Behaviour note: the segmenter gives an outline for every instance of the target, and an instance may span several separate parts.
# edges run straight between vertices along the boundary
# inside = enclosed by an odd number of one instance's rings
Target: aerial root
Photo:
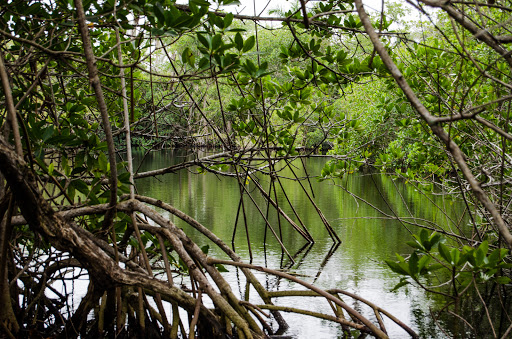
[[[333,316],[286,306],[266,305],[253,305],[260,309],[276,310],[286,312],[291,312],[315,317],[328,320],[339,323],[344,327],[349,327],[374,336],[380,338],[388,338],[382,317],[384,315],[394,322],[407,332],[413,338],[420,338],[417,334],[405,324],[388,312],[374,304],[352,293],[339,289],[323,290],[304,281],[294,276],[284,272],[263,267],[244,263],[216,259],[209,257],[207,262],[211,265],[220,264],[248,268],[274,275],[301,284],[309,290],[302,290],[267,292],[271,298],[280,297],[310,297],[314,296],[319,297],[325,297],[328,301],[332,302],[337,306]],[[373,310],[377,318],[378,326],[374,324],[368,319],[344,302],[337,294],[343,294],[367,305]],[[340,307],[344,311],[355,321],[347,321],[343,313],[338,311]]]
[[[345,291],[335,290],[330,293],[283,272],[243,263],[236,253],[205,227],[173,206],[150,198],[137,196],[117,204],[118,218],[122,218],[121,212],[129,217],[135,213],[139,215],[124,225],[128,228],[124,237],[111,246],[103,239],[101,234],[95,234],[80,226],[87,222],[83,215],[104,215],[109,208],[108,204],[81,207],[56,213],[44,199],[31,175],[21,174],[28,168],[23,160],[7,147],[0,144],[0,156],[7,179],[23,215],[23,221],[19,216],[11,220],[13,224],[28,223],[33,231],[43,236],[53,247],[46,262],[42,262],[41,268],[46,274],[30,273],[41,287],[47,279],[55,280],[55,275],[71,272],[73,280],[83,274],[81,269],[87,270],[89,281],[88,292],[76,310],[71,304],[65,320],[61,315],[60,336],[64,338],[99,334],[104,336],[124,334],[144,337],[164,334],[176,339],[180,329],[182,337],[195,337],[221,338],[230,333],[239,338],[263,338],[274,333],[263,309],[269,310],[280,326],[279,333],[283,333],[287,326],[280,312],[292,311],[335,321],[345,328],[352,328],[379,338],[388,338],[382,323],[375,324],[341,300],[336,294],[350,295]],[[273,304],[272,299],[283,294],[266,290],[250,271],[254,269],[301,284],[311,293],[316,293],[333,303],[334,316],[323,316]],[[147,204],[162,208],[177,216],[202,233],[227,254],[231,260],[220,260],[209,257],[180,229]],[[250,285],[255,289],[263,301],[263,305],[251,305],[237,298],[217,268],[217,264],[239,266]],[[180,257],[174,263],[182,277],[190,277],[190,286],[178,286],[173,280],[174,271],[169,259],[171,253]],[[55,263],[68,259],[66,253],[71,253],[77,261],[52,272]],[[142,237],[153,244],[146,257],[140,247]],[[162,306],[161,301],[169,302],[172,310],[170,324]],[[30,302],[33,295],[30,280],[26,279],[27,285],[21,293],[28,293]],[[377,312],[386,316],[405,328],[381,308],[371,307]],[[188,330],[178,310],[183,310],[188,316]],[[65,304],[69,303],[67,296],[58,294],[58,302]],[[92,320],[87,315],[95,309],[95,305],[99,305]],[[213,309],[205,306],[207,297],[213,304]],[[139,229],[141,237],[134,238],[135,227]],[[163,263],[155,273],[151,272],[157,263]],[[353,321],[345,319],[343,312],[349,315]],[[408,331],[414,337],[418,337],[413,331]]]
[[[211,232],[199,223],[173,207],[160,201],[136,195],[136,201],[130,201],[132,209],[142,213],[153,220],[163,229],[158,232],[169,237],[173,234],[181,241],[188,252],[193,254],[196,263],[200,264],[215,282],[217,286],[233,308],[245,320],[253,320],[248,311],[254,314],[264,329],[270,334],[272,333],[270,327],[262,316],[268,315],[262,310],[266,309],[275,313],[281,311],[298,313],[333,321],[341,324],[344,329],[350,328],[382,338],[388,338],[382,317],[384,315],[401,327],[413,338],[419,337],[416,333],[388,312],[368,301],[349,292],[337,289],[325,291],[301,280],[287,273],[258,266],[242,263],[240,259],[233,251]],[[289,291],[271,292],[263,289],[261,285],[254,286],[266,304],[254,305],[248,302],[238,300],[234,295],[229,286],[214,266],[217,264],[237,266],[241,268],[249,283],[256,281],[250,270],[256,270],[261,271],[296,282],[309,289],[305,291]],[[233,260],[220,260],[208,257],[187,237],[183,231],[168,221],[160,220],[153,210],[140,202],[149,203],[164,209],[179,217],[198,230],[215,243]],[[272,303],[271,298],[287,296],[323,296],[334,305],[334,316],[282,306],[277,306]],[[345,303],[338,295],[343,294],[368,305],[374,312],[377,319],[377,324],[375,324]],[[141,229],[158,231],[156,226],[147,225]],[[254,323],[249,321],[248,324],[251,330],[255,330]],[[353,321],[347,320],[344,315],[344,310]],[[231,313],[224,313],[233,321],[229,314]]]

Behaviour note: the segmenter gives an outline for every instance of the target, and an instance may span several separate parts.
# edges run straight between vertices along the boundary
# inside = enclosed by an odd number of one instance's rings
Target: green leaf
[[[83,166],[79,165],[78,167],[75,163],[75,166],[71,172],[71,176],[78,174],[79,174],[83,173],[87,171],[87,168]]]
[[[486,255],[487,255],[489,247],[488,245],[488,241],[486,240],[482,242],[478,248],[478,250],[481,250],[485,256]]]
[[[474,267],[480,266],[481,265],[476,262],[475,250],[473,249],[471,249],[471,251],[465,253],[464,256],[465,256],[467,261]]]
[[[242,35],[239,33],[237,33],[234,40],[236,48],[240,51],[243,49],[244,42],[243,41]]]
[[[424,250],[425,250],[423,246],[417,241],[410,241],[406,242],[406,244],[413,248],[418,249],[423,251]]]
[[[254,36],[250,36],[244,43],[243,50],[241,51],[246,52],[250,50],[254,47],[255,43],[255,38]]]
[[[495,279],[497,283],[502,284],[509,284],[512,280],[508,277],[502,276],[500,277],[496,277],[496,279]]]
[[[216,50],[221,46],[222,42],[222,36],[223,35],[217,34],[213,37],[212,42],[212,50]]]
[[[418,264],[419,260],[418,256],[416,252],[413,252],[410,257],[409,260],[409,272],[411,275],[412,276],[416,276],[419,270],[418,269]]]
[[[48,167],[48,173],[49,175],[53,175],[53,173],[55,165],[52,161]]]
[[[89,194],[89,187],[84,181],[80,180],[75,180],[70,183],[79,191],[79,192],[85,195]]]
[[[239,5],[241,4],[239,0],[223,0],[222,3],[224,5]]]
[[[187,64],[189,63],[190,53],[191,53],[190,48],[186,47],[182,53],[182,60],[183,64]]]
[[[439,251],[439,252],[444,259],[449,263],[453,262],[452,261],[452,258],[449,250],[444,244],[440,243],[438,247]]]
[[[71,113],[74,113],[83,111],[86,107],[83,105],[73,105],[70,110]]]
[[[172,28],[173,27],[177,29],[185,29],[190,28],[195,25],[195,21],[194,18],[196,18],[192,15],[188,15],[182,12],[180,16],[180,12],[176,9],[177,14],[173,14],[178,18],[173,22]]]
[[[490,255],[488,257],[488,265],[492,267],[496,265],[500,259],[500,249],[495,249],[497,250],[492,251]]]
[[[461,253],[457,248],[453,248],[451,252],[452,264],[457,265],[455,266],[459,265],[459,262],[463,260],[461,260]]]
[[[224,19],[224,28],[226,28],[230,26],[233,20],[234,16],[232,13],[228,13],[228,15],[227,13]]]
[[[428,250],[426,251],[429,251],[434,247],[440,243],[443,239],[442,235],[436,232],[433,232],[430,238],[430,241],[429,248],[425,248]]]
[[[391,270],[398,274],[405,275],[409,275],[409,272],[408,272],[404,269],[397,263],[393,261],[389,260],[385,260],[386,264],[391,268]]]
[[[204,6],[208,6],[211,4],[208,1],[204,0],[189,0],[189,5]]]
[[[222,17],[217,16],[212,13],[209,14],[210,22],[212,23],[219,28],[222,29],[224,28],[224,21]]]
[[[108,168],[108,160],[106,156],[103,152],[100,152],[98,158],[98,165],[101,171],[103,172],[107,172]]]
[[[391,291],[393,292],[406,285],[410,284],[410,282],[405,278],[401,278],[399,283],[396,285],[394,287]]]
[[[426,255],[425,255],[421,257],[418,263],[418,273],[421,274],[422,274],[422,272],[427,266],[430,262],[432,258],[430,256]]]
[[[487,245],[487,241],[484,241],[475,252],[475,258],[476,266],[481,266],[484,262],[484,258],[485,260],[486,256],[485,252],[487,252],[488,248],[487,246],[483,247],[481,246],[485,244],[486,245]]]
[[[165,34],[165,30],[159,29],[155,27],[152,27],[151,32],[152,35],[155,36],[161,36]]]
[[[223,273],[224,272],[229,272],[229,270],[228,270],[221,264],[215,264],[215,266],[219,272]]]
[[[205,47],[208,49],[210,49],[210,43],[208,39],[206,37],[199,33],[197,33],[197,38],[200,43]]]
[[[205,254],[208,254],[209,250],[209,245],[205,245],[201,247],[201,251]]]
[[[126,173],[122,173],[118,175],[118,180],[123,183],[129,183],[130,175],[128,172],[124,172]]]
[[[161,2],[157,2],[154,7],[154,11],[155,15],[156,16],[158,21],[161,25],[165,25],[166,20],[165,19],[164,9],[160,3]]]
[[[45,129],[42,136],[42,141],[45,142],[47,141],[53,136],[54,132],[54,126],[52,125],[48,126],[50,127],[45,128]]]
[[[247,59],[244,65],[243,66],[244,69],[249,75],[254,76],[254,75],[257,71],[257,67],[255,65],[251,60]]]
[[[261,96],[262,92],[262,91],[261,87],[259,83],[256,83],[254,87],[254,95],[257,97]]]
[[[499,248],[500,254],[500,260],[504,258],[508,255],[509,251],[508,249],[501,248],[500,250]]]
[[[70,185],[68,188],[67,193],[70,199],[73,201],[75,197],[76,193],[76,191],[74,187]]]
[[[200,59],[198,66],[199,69],[205,69],[209,67],[210,65],[210,63],[209,58],[205,57],[204,57]]]
[[[427,242],[428,242],[429,238],[427,230],[423,229],[421,229],[420,234],[420,240],[423,245]]]
[[[185,272],[188,272],[188,267],[184,261],[183,261],[181,257],[180,256],[178,263],[178,265],[179,269]]]
[[[428,267],[428,271],[431,272],[444,268],[445,266],[441,265],[443,264],[437,263],[435,263],[429,266]]]

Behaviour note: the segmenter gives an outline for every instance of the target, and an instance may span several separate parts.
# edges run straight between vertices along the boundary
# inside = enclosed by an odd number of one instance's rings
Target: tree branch
[[[79,30],[82,38],[89,75],[89,80],[94,90],[101,116],[103,128],[105,133],[108,151],[108,155],[110,166],[110,205],[111,209],[106,213],[102,227],[105,231],[111,227],[113,218],[115,214],[115,206],[117,202],[117,172],[115,148],[112,133],[107,106],[104,97],[100,81],[96,64],[96,59],[94,55],[86,21],[85,14],[81,0],[74,0],[75,5],[78,17]]]
[[[13,133],[14,139],[15,147],[17,154],[21,156],[23,152],[20,133],[16,114],[16,110],[13,99],[9,80],[7,72],[5,67],[3,55],[0,50],[0,75],[5,97],[7,114],[7,120],[9,123]]]
[[[469,183],[473,193],[491,215],[499,231],[506,243],[508,247],[512,249],[512,235],[500,213],[496,207],[481,187],[479,182],[474,176],[466,162],[465,155],[458,146],[438,122],[436,117],[431,114],[421,102],[407,82],[395,64],[382,43],[373,27],[369,18],[363,7],[362,0],[355,0],[357,10],[362,23],[371,40],[382,60],[409,101],[419,114],[427,123],[434,134],[438,136],[445,144],[447,149],[453,157],[466,179]]]

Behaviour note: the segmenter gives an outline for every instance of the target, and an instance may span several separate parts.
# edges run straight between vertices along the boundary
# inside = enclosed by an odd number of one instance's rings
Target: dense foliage
[[[193,336],[195,327],[202,335],[257,337],[274,331],[259,315],[254,319],[255,308],[238,301],[218,272],[225,268],[201,250],[184,233],[147,205],[163,208],[197,228],[226,252],[237,266],[241,259],[207,229],[165,202],[135,195],[136,178],[168,174],[188,166],[234,178],[239,184],[241,197],[250,197],[249,182],[306,242],[314,241],[298,215],[289,218],[276,203],[281,170],[294,160],[322,152],[333,158],[318,175],[321,180],[339,178],[365,168],[378,169],[414,184],[421,190],[456,194],[464,199],[472,225],[470,232],[448,233],[440,224],[420,232],[410,244],[414,253],[386,263],[403,278],[398,287],[411,283],[448,298],[446,309],[457,314],[461,300],[485,289],[500,292],[480,299],[482,315],[493,298],[501,298],[511,280],[508,249],[512,248],[510,205],[512,199],[510,143],[511,57],[510,3],[418,0],[410,10],[401,3],[388,3],[382,12],[366,15],[360,1],[299,1],[289,11],[275,10],[270,18],[230,13],[234,0],[191,0],[185,5],[168,0],[44,1],[9,0],[0,6],[0,72],[2,83],[0,121],[0,306],[0,321],[4,335],[87,336],[142,333]],[[213,147],[221,151],[206,158],[139,174],[132,166],[131,147],[142,146],[149,152],[166,147]],[[50,297],[51,283],[70,269],[72,280],[81,276],[83,268],[91,278],[90,288],[77,309],[69,309],[66,296]],[[385,330],[345,308],[341,300],[328,293],[325,297],[348,312],[354,321],[334,315],[349,337],[348,328],[385,338]],[[486,315],[484,329],[496,337],[510,332],[507,306]],[[286,327],[269,294],[244,265],[244,272],[281,326]],[[190,291],[173,285],[172,273],[191,277]],[[287,256],[286,244],[261,212],[262,217]],[[178,308],[188,311],[191,328],[185,329],[179,318]],[[478,328],[463,320],[461,333],[483,334]],[[215,312],[201,304],[201,293],[207,294],[216,307]],[[330,238],[341,241],[318,209]],[[167,322],[163,302],[172,304],[172,323]],[[154,262],[163,263],[165,274],[153,274]],[[257,176],[269,176],[271,187],[262,187]],[[92,322],[86,317],[99,301],[101,305]],[[241,198],[237,213],[243,214],[245,200]],[[205,276],[212,277],[219,294]]]

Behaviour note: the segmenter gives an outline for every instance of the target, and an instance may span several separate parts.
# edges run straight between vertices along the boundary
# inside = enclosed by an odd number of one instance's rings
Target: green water
[[[423,223],[432,222],[448,231],[468,223],[462,216],[463,204],[440,195],[426,196],[416,191],[414,187],[379,174],[370,175],[354,174],[340,181],[310,181],[316,202],[343,242],[335,249],[326,229],[301,187],[296,181],[281,179],[284,189],[315,241],[315,245],[304,247],[306,242],[284,219],[280,218],[283,243],[296,262],[293,266],[269,230],[265,238],[265,222],[250,199],[246,197],[244,201],[249,235],[246,234],[242,215],[240,215],[235,238],[235,250],[246,262],[250,261],[250,252],[246,237],[250,238],[253,263],[276,269],[289,267],[306,281],[324,288],[340,288],[357,294],[389,311],[418,332],[421,337],[441,338],[428,312],[439,307],[439,302],[425,294],[422,290],[410,286],[391,293],[400,278],[386,267],[383,261],[394,257],[394,253],[409,254],[411,249],[404,242],[411,240],[410,231],[417,232],[415,225],[406,227],[398,221],[385,218],[376,209],[392,216],[397,215],[411,221],[416,218]],[[171,204],[187,213],[207,227],[227,243],[231,244],[240,196],[239,187],[235,178],[219,177],[213,174],[197,174],[196,167],[163,176],[137,180],[138,194],[151,196]],[[337,338],[343,333],[339,327],[329,322],[292,314],[284,314],[291,328],[286,334],[301,338]],[[147,154],[138,172],[165,167],[190,159],[194,156],[168,151]],[[319,298],[281,298],[275,303],[332,314],[325,300]],[[266,287],[274,290],[301,289],[297,284],[256,273]],[[225,275],[234,290],[243,296],[245,292],[245,280],[232,266]],[[168,216],[201,246],[210,244],[203,236],[176,218]],[[304,161],[309,175],[319,174],[326,159],[314,158]],[[266,213],[266,202],[250,181],[247,186],[262,211]],[[407,338],[406,333],[390,322],[385,321],[390,338]],[[297,222],[280,188],[277,194],[280,207]],[[359,303],[346,299],[344,300],[373,320],[372,311]],[[279,235],[279,221],[275,211],[271,208],[268,219]],[[302,162],[294,161],[295,173],[300,177],[305,175]],[[213,245],[208,255],[225,258]],[[284,177],[294,176],[288,168],[279,173]],[[135,152],[136,163],[141,163],[143,152]],[[261,185],[268,190],[269,180],[262,177]],[[258,303],[255,293],[251,293],[251,301]],[[309,192],[309,182],[303,181]],[[351,194],[340,187],[345,187]]]

